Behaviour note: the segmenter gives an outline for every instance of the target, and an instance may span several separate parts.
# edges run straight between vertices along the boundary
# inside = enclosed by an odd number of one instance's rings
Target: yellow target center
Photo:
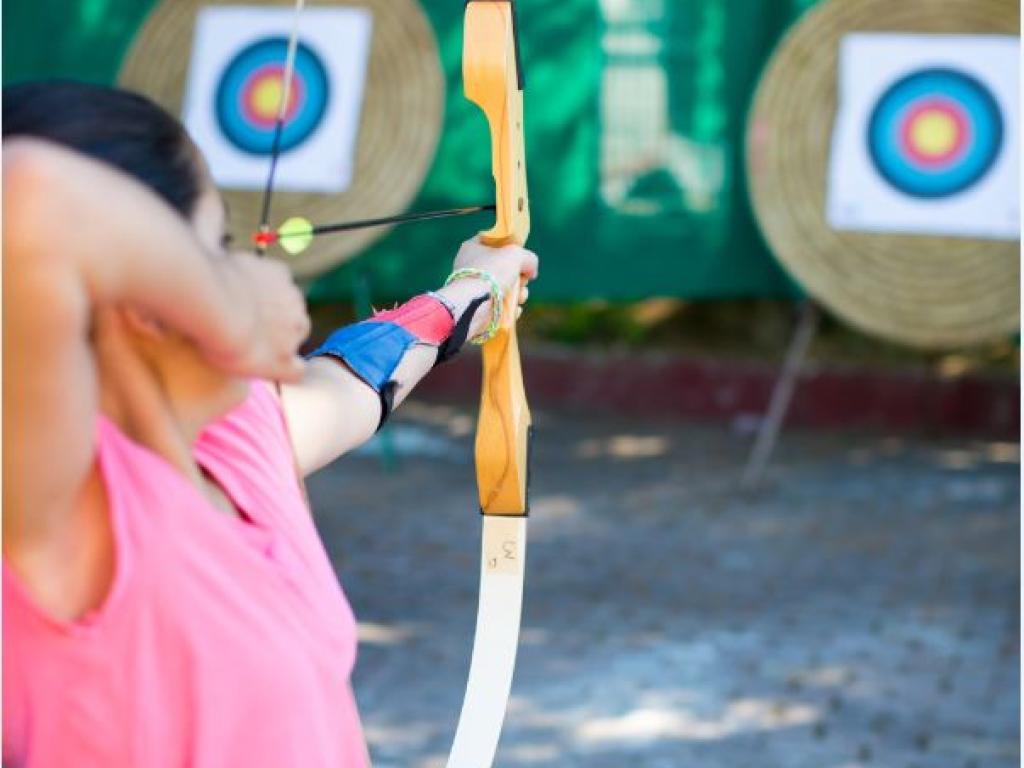
[[[956,121],[947,112],[940,110],[926,110],[917,116],[911,127],[911,140],[914,147],[920,154],[931,157],[938,157],[948,154],[956,145],[958,138],[958,127]]]
[[[252,109],[258,115],[268,120],[276,119],[284,95],[283,80],[280,76],[273,75],[261,78],[255,85],[252,91]]]

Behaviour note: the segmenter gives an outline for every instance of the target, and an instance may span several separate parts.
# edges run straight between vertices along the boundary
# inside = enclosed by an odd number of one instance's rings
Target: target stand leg
[[[819,325],[820,311],[816,303],[806,298],[801,307],[797,326],[786,353],[782,368],[774,385],[767,411],[759,426],[757,436],[742,475],[741,486],[747,489],[753,489],[760,485],[766,467],[774,450],[780,432],[791,403],[796,384],[802,372],[809,348]]]

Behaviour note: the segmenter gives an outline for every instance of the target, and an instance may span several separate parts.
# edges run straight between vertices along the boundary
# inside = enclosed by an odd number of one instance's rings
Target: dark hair
[[[162,108],[141,95],[108,87],[65,80],[51,80],[21,83],[3,88],[2,98],[2,138],[31,137],[47,140],[113,166],[140,181],[187,218],[191,216],[201,190],[199,155],[183,126]]]

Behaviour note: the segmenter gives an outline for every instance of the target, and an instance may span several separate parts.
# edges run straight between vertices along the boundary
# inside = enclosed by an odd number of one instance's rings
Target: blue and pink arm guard
[[[453,357],[462,347],[468,334],[469,325],[476,310],[488,298],[487,294],[473,301],[460,318],[456,319],[441,301],[429,295],[421,295],[394,309],[377,313],[370,319],[335,330],[309,357],[330,356],[344,362],[347,367],[377,393],[381,402],[381,425],[386,421],[393,407],[394,394],[398,384],[394,379],[394,374],[405,355],[413,346],[421,344],[437,347],[436,365]]]

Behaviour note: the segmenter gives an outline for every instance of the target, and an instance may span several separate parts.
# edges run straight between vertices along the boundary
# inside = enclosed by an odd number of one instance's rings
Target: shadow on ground
[[[537,425],[524,626],[513,694],[496,764],[510,768],[683,768],[1008,768],[1019,765],[1019,452],[1013,444],[914,442],[876,436],[786,434],[765,488],[755,495],[739,492],[737,477],[750,439],[727,429],[540,414]],[[443,767],[461,702],[475,617],[479,525],[471,460],[472,419],[468,411],[415,403],[368,449],[314,476],[309,486],[321,530],[360,621],[361,649],[354,682],[376,768]]]

